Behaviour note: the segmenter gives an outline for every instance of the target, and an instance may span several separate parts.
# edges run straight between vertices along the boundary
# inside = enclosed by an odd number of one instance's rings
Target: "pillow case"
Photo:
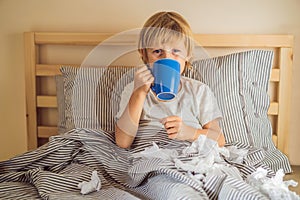
[[[114,117],[118,110],[122,90],[127,84],[133,80],[134,68],[130,67],[117,66],[109,67],[83,67],[79,68],[68,66],[62,66],[60,69],[63,75],[56,77],[58,106],[58,127],[59,133],[63,133],[74,128],[79,128],[102,129],[108,132],[114,132]]]
[[[223,119],[220,124],[226,139],[226,143],[243,147],[249,147],[261,149],[266,158],[262,161],[276,171],[281,168],[286,172],[291,172],[290,165],[286,156],[276,148],[272,140],[272,127],[267,114],[270,103],[269,95],[267,93],[274,54],[273,51],[263,50],[251,50],[240,52],[212,58],[194,61],[192,69],[188,72],[188,76],[199,80],[208,85],[215,94],[219,107],[223,114]]]

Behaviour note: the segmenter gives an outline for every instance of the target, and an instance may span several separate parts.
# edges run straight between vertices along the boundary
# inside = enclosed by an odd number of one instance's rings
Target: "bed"
[[[195,39],[200,48],[205,50],[205,55],[193,61],[193,69],[188,71],[183,75],[201,81],[209,85],[215,94],[225,118],[222,127],[228,144],[227,153],[235,154],[235,158],[223,155],[228,170],[216,169],[218,173],[210,174],[205,171],[186,170],[183,164],[190,164],[200,152],[187,155],[180,155],[176,159],[168,154],[164,159],[155,156],[145,157],[139,152],[129,153],[113,145],[114,120],[121,92],[124,86],[132,80],[134,66],[141,65],[140,61],[135,59],[137,52],[133,50],[136,45],[136,32],[128,32],[123,34],[91,33],[26,32],[24,36],[25,50],[26,94],[28,152],[24,154],[0,163],[1,198],[42,198],[49,199],[80,198],[129,199],[166,198],[166,196],[156,196],[150,182],[165,184],[166,177],[176,180],[169,185],[187,185],[198,192],[202,199],[231,199],[235,198],[252,199],[274,199],[276,195],[266,192],[266,186],[262,187],[261,181],[270,181],[272,176],[280,179],[280,172],[288,173],[292,172],[288,159],[288,142],[290,105],[293,51],[293,35],[230,35],[194,34]],[[96,170],[103,185],[100,190],[82,196],[77,184],[83,181],[90,181],[92,172]],[[122,50],[118,57],[112,57],[109,62],[99,63],[89,62],[98,52],[104,50]],[[165,156],[165,149],[155,144],[146,147]],[[262,180],[249,180],[259,171],[265,175]],[[281,195],[289,195],[296,199],[300,198],[294,193],[284,190]],[[217,148],[214,157],[218,160],[221,150]],[[175,143],[173,149],[187,148]],[[232,91],[230,96],[223,91]],[[18,193],[10,192],[13,187]],[[92,79],[87,84],[86,77]],[[211,64],[217,65],[212,69]],[[170,193],[177,193],[171,189]],[[242,157],[242,161],[236,161]]]

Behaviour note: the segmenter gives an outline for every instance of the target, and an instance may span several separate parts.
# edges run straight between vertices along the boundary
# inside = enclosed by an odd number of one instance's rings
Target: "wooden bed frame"
[[[114,34],[96,33],[67,33],[45,32],[24,32],[25,50],[26,84],[26,105],[27,111],[26,115],[27,121],[28,150],[34,149],[46,142],[49,137],[57,134],[57,102],[55,88],[54,76],[60,74],[59,67],[65,65],[80,66],[80,62],[74,63],[61,63],[61,61],[52,61],[48,63],[43,54],[48,53],[48,50],[43,50],[43,46],[51,45],[54,46],[67,46],[67,48],[89,46],[92,48],[113,35]],[[273,140],[276,146],[288,156],[288,141],[289,131],[290,107],[291,86],[293,51],[293,36],[289,35],[225,35],[203,34],[195,34],[195,39],[204,47],[211,50],[211,52],[218,51],[226,51],[229,49],[237,50],[258,49],[271,49],[275,51],[273,67],[271,74],[269,91],[271,102],[268,114],[272,124],[273,130]],[[117,45],[135,45],[133,40],[130,44],[120,41]],[[52,121],[52,123],[47,122]]]

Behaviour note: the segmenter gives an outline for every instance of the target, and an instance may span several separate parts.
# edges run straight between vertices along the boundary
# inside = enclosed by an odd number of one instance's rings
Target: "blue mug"
[[[152,70],[151,70],[154,77],[154,84],[151,88],[156,95],[159,100],[167,101],[171,100],[177,96],[180,80],[180,63],[173,59],[165,58],[155,61],[153,64]]]

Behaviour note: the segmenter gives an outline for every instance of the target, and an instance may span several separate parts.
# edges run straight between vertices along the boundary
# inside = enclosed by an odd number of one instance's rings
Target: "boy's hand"
[[[179,133],[181,125],[182,125],[182,119],[180,117],[176,116],[171,116],[161,119],[161,122],[164,126],[169,137],[170,138],[176,138],[176,135]]]
[[[161,121],[165,128],[169,138],[171,139],[175,139],[182,140],[192,141],[196,138],[197,134],[197,129],[190,127],[184,124],[179,116],[168,116],[170,117],[163,118]]]
[[[148,66],[143,66],[135,72],[134,79],[134,91],[132,92],[137,92],[141,93],[146,94],[149,92],[151,84],[154,82],[154,78],[151,72],[147,67]]]

